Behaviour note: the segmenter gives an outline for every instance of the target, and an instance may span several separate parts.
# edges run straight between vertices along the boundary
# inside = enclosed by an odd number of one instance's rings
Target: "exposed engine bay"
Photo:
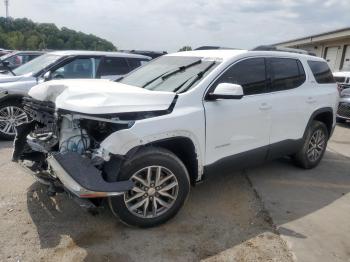
[[[63,172],[68,172],[71,177],[81,186],[85,186],[82,191],[68,188],[79,197],[100,197],[110,195],[115,195],[132,187],[131,181],[117,182],[117,170],[123,160],[122,157],[111,156],[100,151],[100,144],[108,135],[119,130],[129,128],[134,124],[134,121],[126,120],[126,117],[131,117],[131,114],[118,116],[114,115],[96,116],[83,115],[62,110],[56,110],[54,103],[49,101],[39,101],[32,98],[23,98],[24,109],[32,120],[17,127],[17,135],[14,143],[15,147],[13,155],[13,161],[25,163],[30,169],[38,175],[41,181],[51,186],[53,190],[62,182],[62,177],[57,177],[57,173],[53,172],[52,167],[56,164],[60,164],[56,171],[63,167]],[[123,185],[123,188],[111,186],[116,183]],[[133,115],[134,118],[140,118],[142,115]],[[108,192],[103,195],[102,192]],[[87,189],[85,185],[89,185]]]

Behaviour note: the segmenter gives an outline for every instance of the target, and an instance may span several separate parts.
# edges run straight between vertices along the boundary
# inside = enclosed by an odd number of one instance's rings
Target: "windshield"
[[[40,56],[21,66],[13,70],[16,76],[17,75],[23,75],[31,73],[35,74],[36,73],[47,67],[62,57],[62,56],[50,54],[45,54],[41,56]]]
[[[1,56],[0,60],[3,61],[12,56],[16,55],[17,54],[13,52],[11,53]]]
[[[167,91],[180,93],[189,90],[199,80],[205,75],[209,73],[212,69],[216,67],[218,63],[213,60],[204,59],[200,57],[172,56],[163,56],[134,71],[118,82],[144,88],[149,90],[160,91]]]

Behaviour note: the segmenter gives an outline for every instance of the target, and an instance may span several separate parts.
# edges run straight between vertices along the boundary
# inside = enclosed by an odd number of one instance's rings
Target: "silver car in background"
[[[53,79],[93,79],[97,78],[115,80],[144,64],[152,59],[146,56],[119,52],[79,51],[55,51],[40,56],[6,74],[0,74],[0,139],[13,139],[15,135],[15,126],[21,123],[28,121],[28,117],[22,107],[22,99],[32,87],[40,83]]]

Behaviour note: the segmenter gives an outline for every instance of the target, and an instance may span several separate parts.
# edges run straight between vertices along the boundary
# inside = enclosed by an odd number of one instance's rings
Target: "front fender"
[[[200,178],[203,173],[203,155],[201,151],[199,142],[195,136],[191,132],[184,130],[179,130],[155,134],[144,136],[139,135],[131,129],[125,129],[113,133],[104,140],[101,144],[100,148],[112,154],[125,156],[128,152],[137,147],[168,139],[179,137],[187,138],[191,140],[194,146],[197,157],[198,165],[198,177]]]

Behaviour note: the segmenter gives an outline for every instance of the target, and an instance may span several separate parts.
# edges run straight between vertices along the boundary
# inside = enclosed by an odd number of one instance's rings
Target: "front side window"
[[[271,85],[271,92],[291,89],[299,87],[303,83],[304,83],[306,79],[304,70],[299,60],[288,58],[270,58],[268,59],[270,67],[272,84]]]
[[[214,87],[221,83],[227,83],[238,84],[243,87],[244,95],[251,95],[263,93],[267,92],[267,91],[265,61],[265,58],[253,58],[247,59],[242,61],[235,64],[230,68],[215,82]]]
[[[335,83],[335,81],[332,73],[327,63],[326,62],[318,61],[313,61],[309,60],[308,63],[312,71],[314,76],[317,83],[322,84]]]
[[[96,63],[95,58],[78,58],[67,63],[51,72],[51,77],[54,79],[66,79],[87,78],[95,78],[96,68]]]

